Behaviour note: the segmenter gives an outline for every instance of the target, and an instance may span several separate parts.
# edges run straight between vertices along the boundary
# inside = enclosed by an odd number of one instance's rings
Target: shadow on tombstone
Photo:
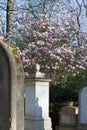
[[[37,114],[42,120],[40,124],[42,126],[40,126],[42,130],[46,130],[44,128],[44,120],[42,116],[42,108],[43,107],[39,106],[39,98],[36,98],[36,106],[35,104],[36,108],[36,112]],[[39,128],[39,125],[38,126]],[[36,127],[37,129],[37,126]]]
[[[42,116],[42,109],[39,105],[39,98],[36,98],[36,103],[35,107],[36,105],[36,110],[38,115]]]
[[[16,50],[13,45],[9,44],[6,43],[0,40],[0,130],[24,130],[24,93],[23,95],[24,91],[23,89],[24,87],[24,75],[23,66],[20,58]]]

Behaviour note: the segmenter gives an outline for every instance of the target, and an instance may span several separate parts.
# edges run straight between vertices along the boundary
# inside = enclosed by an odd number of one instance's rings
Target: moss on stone
[[[15,58],[16,63],[20,63],[21,61],[20,56],[19,56],[17,51],[15,47],[11,44],[8,42],[6,42],[6,44],[11,50]]]

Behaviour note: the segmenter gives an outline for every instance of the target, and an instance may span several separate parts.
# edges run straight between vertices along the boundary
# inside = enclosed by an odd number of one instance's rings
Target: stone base
[[[68,125],[59,125],[61,126],[56,126],[56,129],[54,130],[77,130],[77,127],[76,126]]]
[[[51,125],[51,119],[49,118],[35,117],[30,118],[28,115],[26,118],[25,116],[25,129],[23,130],[52,130]]]
[[[81,125],[79,125],[77,130],[87,130],[87,125],[83,124]]]

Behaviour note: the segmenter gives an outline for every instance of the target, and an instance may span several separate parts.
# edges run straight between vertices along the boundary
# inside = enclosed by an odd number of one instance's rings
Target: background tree
[[[7,23],[6,28],[6,37],[10,40],[12,36],[12,26],[13,18],[13,14],[14,4],[15,0],[7,0],[6,14],[6,18],[7,22],[5,23]]]
[[[22,49],[24,48],[22,56],[26,70],[28,71],[32,69],[33,69],[36,62],[40,63],[43,69],[47,71],[52,73],[53,77],[55,77],[54,74],[57,75],[57,73],[66,71],[74,73],[76,69],[81,68],[86,69],[83,67],[86,67],[86,49],[85,44],[87,36],[83,32],[79,30],[79,28],[75,26],[77,24],[76,19],[77,21],[77,17],[75,12],[72,12],[66,9],[66,5],[64,5],[60,3],[56,3],[54,7],[55,7],[53,11],[52,17],[49,24],[49,20],[43,13],[43,17],[42,15],[37,15],[39,16],[37,20],[36,17],[31,20],[30,19],[31,15],[27,11],[24,15],[24,17],[17,18],[15,26],[18,27],[18,32],[16,31],[14,35],[16,37],[14,37],[17,44],[23,44]],[[75,42],[75,46],[77,46],[76,43],[76,41],[78,45],[78,38],[77,40],[78,32],[79,31],[79,40],[84,40],[84,44],[79,44],[81,45],[76,48],[77,47],[73,47],[73,42]],[[48,59],[50,59],[49,63],[47,63]],[[20,26],[20,27],[18,26],[19,24]],[[84,57],[84,61],[83,59]]]

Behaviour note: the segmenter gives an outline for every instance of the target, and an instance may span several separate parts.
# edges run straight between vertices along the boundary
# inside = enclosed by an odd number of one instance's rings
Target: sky
[[[87,32],[87,21],[86,10],[83,4],[82,6],[82,12],[80,17],[81,29],[85,32]],[[76,0],[71,0],[72,2],[72,4],[74,8],[78,8],[77,3],[76,5]],[[78,0],[80,5],[81,5],[82,0]],[[87,0],[84,1],[87,3]]]
[[[84,8],[84,6],[82,7],[82,12],[80,17],[81,29],[87,32],[87,17],[86,17],[86,9]],[[5,11],[2,11],[0,10],[0,17],[2,17],[2,19],[5,19],[6,16],[5,16]],[[78,7],[77,5],[76,2],[75,2],[76,0],[71,0],[72,4],[74,8],[77,8]],[[16,0],[15,6],[17,4],[17,5],[20,5],[20,1],[23,3],[24,1],[26,1],[26,0]],[[4,1],[6,7],[6,0],[0,0],[0,5],[2,1]],[[80,5],[82,0],[78,0]],[[84,1],[87,3],[87,0]],[[4,22],[4,20],[2,22]],[[33,0],[34,1],[34,0]],[[36,1],[36,0],[35,0]],[[4,6],[4,5],[3,5]]]

